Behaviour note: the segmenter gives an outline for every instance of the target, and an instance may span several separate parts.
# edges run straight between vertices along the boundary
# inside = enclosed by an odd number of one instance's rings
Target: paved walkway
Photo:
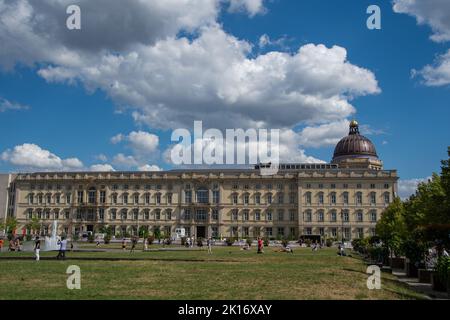
[[[417,278],[411,278],[407,277],[406,272],[401,269],[392,269],[392,274],[396,276],[399,281],[408,285],[412,289],[427,296],[429,298],[435,300],[450,300],[450,296],[445,292],[439,292],[432,289],[431,283],[420,283]]]

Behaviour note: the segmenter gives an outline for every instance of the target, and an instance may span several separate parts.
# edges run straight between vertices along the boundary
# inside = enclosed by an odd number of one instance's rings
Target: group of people
[[[22,245],[20,241],[20,238],[17,238],[9,240],[8,251],[13,252],[17,252],[22,251]],[[1,237],[0,240],[0,251],[3,251],[4,241]]]

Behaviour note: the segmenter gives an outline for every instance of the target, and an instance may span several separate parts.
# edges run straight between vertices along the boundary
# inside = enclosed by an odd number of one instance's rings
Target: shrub
[[[333,245],[333,241],[331,239],[327,239],[326,241],[326,245],[327,247],[331,247]]]
[[[152,245],[155,239],[155,237],[153,236],[149,236],[148,235],[147,240],[148,245]]]
[[[198,238],[197,241],[197,246],[199,247],[203,247],[203,239],[202,238]]]
[[[32,235],[31,234],[27,234],[26,237],[26,241],[31,241],[32,239]]]
[[[182,237],[181,240],[181,245],[184,246],[185,246],[187,241],[186,237]]]
[[[450,257],[445,257],[441,256],[438,260],[436,267],[437,276],[439,280],[442,283],[448,287],[450,283],[449,284],[450,276]]]
[[[105,244],[109,244],[111,240],[111,236],[110,234],[106,234],[104,237],[104,242]]]
[[[164,240],[166,245],[171,245],[172,241],[172,239],[171,238],[167,238]]]
[[[267,247],[269,246],[269,239],[268,238],[264,238],[263,241],[264,246]]]
[[[252,244],[253,240],[249,238],[247,240],[246,238],[246,242],[250,247]]]
[[[311,239],[307,239],[306,238],[305,243],[307,247],[311,247],[312,242]]]
[[[89,234],[88,237],[88,241],[89,243],[93,243],[95,239],[94,235],[93,234]]]

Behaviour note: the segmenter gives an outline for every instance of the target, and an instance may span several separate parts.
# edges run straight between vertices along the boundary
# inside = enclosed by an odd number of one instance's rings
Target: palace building
[[[153,231],[158,229],[167,236],[175,233],[176,228],[185,228],[187,235],[195,237],[235,237],[244,238],[261,236],[272,238],[289,238],[296,239],[300,236],[313,235],[347,240],[374,235],[376,223],[389,203],[397,196],[397,170],[385,170],[372,142],[360,134],[357,121],[351,121],[349,134],[336,145],[332,161],[328,164],[280,164],[278,172],[273,175],[262,175],[260,165],[243,169],[217,169],[175,170],[159,172],[45,172],[0,175],[0,219],[15,215],[19,224],[16,233],[28,233],[27,224],[34,216],[41,222],[41,234],[50,234],[54,219],[58,221],[58,233],[73,234],[96,232],[103,226],[110,226],[116,235],[135,235],[143,228]]]

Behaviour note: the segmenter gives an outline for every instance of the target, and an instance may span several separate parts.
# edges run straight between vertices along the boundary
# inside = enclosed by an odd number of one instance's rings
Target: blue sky
[[[449,118],[450,55],[444,56],[450,47],[450,23],[442,22],[436,12],[450,12],[450,6],[443,0],[430,0],[427,6],[417,1],[307,0],[296,1],[286,0],[225,0],[210,8],[196,9],[194,4],[188,8],[181,8],[172,15],[190,18],[188,25],[170,23],[169,27],[138,25],[149,30],[138,37],[131,25],[132,37],[123,31],[106,43],[96,43],[95,23],[89,20],[82,30],[83,43],[77,42],[65,31],[54,30],[55,24],[46,27],[26,17],[44,9],[33,1],[21,0],[27,7],[15,7],[11,1],[0,0],[0,21],[0,67],[0,171],[88,169],[95,165],[111,166],[118,170],[135,170],[139,168],[172,168],[164,159],[164,152],[170,145],[170,134],[175,127],[189,127],[189,114],[211,127],[220,126],[220,119],[233,119],[233,108],[254,110],[261,103],[261,115],[268,110],[265,127],[293,130],[300,138],[296,155],[285,158],[301,161],[313,158],[326,161],[332,160],[333,143],[311,142],[303,130],[309,126],[314,134],[322,126],[323,140],[336,141],[347,131],[345,122],[355,117],[363,127],[363,131],[375,144],[380,157],[388,169],[398,169],[401,179],[409,182],[428,177],[434,171],[439,171],[440,160],[445,158],[450,139]],[[291,62],[302,70],[323,43],[328,54],[333,46],[344,48],[347,54],[345,62],[360,69],[373,79],[372,83],[363,84],[358,71],[348,71],[349,85],[340,85],[348,78],[340,78],[331,67],[327,70],[328,55],[317,66],[325,68],[326,79],[307,78],[310,73],[296,75],[290,83],[276,84],[276,77],[263,87],[276,94],[279,87],[301,87],[303,92],[323,87],[345,98],[340,99],[334,95],[325,101],[351,104],[354,111],[334,112],[324,105],[313,111],[289,121],[295,113],[295,106],[264,106],[264,99],[249,102],[245,97],[232,98],[236,87],[244,86],[256,76],[241,83],[215,72],[221,61],[245,62],[277,52],[286,52],[295,57],[300,47],[310,45],[311,56],[305,54],[304,60]],[[139,75],[134,80],[132,71],[122,71],[109,75],[101,56],[129,57],[135,51],[143,60],[148,59],[155,63],[145,75],[143,64],[136,64]],[[214,39],[199,42],[195,49],[204,48],[209,54],[196,56],[196,50],[183,53],[172,69],[170,55],[160,55],[155,48],[183,50],[182,44],[167,39],[194,41],[207,35]],[[218,107],[215,98],[197,99],[189,85],[189,73],[183,78],[183,72],[196,58],[205,66],[192,74],[206,74],[191,81],[202,88],[199,95],[206,96],[212,89],[221,95]],[[368,30],[366,8],[373,3],[381,7],[382,30]],[[91,19],[99,8],[79,0],[83,18]],[[229,50],[230,38],[240,41],[239,48],[247,55],[242,57]],[[8,13],[24,17],[18,28],[9,24]],[[169,111],[165,120],[152,111],[166,104]],[[246,119],[239,125],[251,127],[251,111],[236,118]],[[161,86],[174,82],[174,89],[165,95]],[[50,28],[48,49],[41,31]],[[65,15],[54,17],[50,11],[48,21],[64,21]],[[68,62],[66,55],[74,52],[79,63]],[[311,107],[298,101],[299,114]],[[161,18],[153,10],[148,20]],[[264,34],[269,42],[264,45],[259,41]],[[284,112],[286,116],[275,120],[275,114]],[[322,97],[319,89],[309,97]],[[101,20],[96,23],[106,25],[113,22]],[[217,119],[209,116],[220,109]],[[292,143],[291,139],[285,143],[290,151]],[[36,145],[30,151],[24,144]],[[146,46],[149,51],[142,51],[139,45]],[[126,159],[131,159],[132,165],[125,165]],[[417,75],[412,78],[412,70],[417,70]],[[61,7],[68,1],[60,0]],[[256,63],[251,66],[268,66]],[[212,68],[210,61],[218,64]],[[103,10],[115,10],[115,6]],[[127,67],[134,68],[129,61]]]

